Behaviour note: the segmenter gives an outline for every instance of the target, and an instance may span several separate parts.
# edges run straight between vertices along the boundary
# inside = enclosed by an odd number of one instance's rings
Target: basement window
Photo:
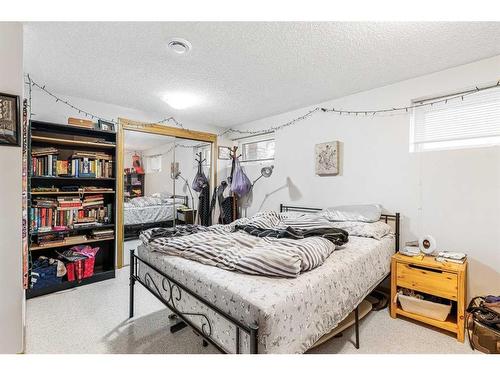
[[[270,135],[268,133],[267,137],[253,137],[240,141],[239,148],[241,151],[241,162],[265,161],[269,161],[274,160],[275,152],[275,139],[269,137]]]
[[[456,94],[442,97],[438,99],[456,98],[446,102],[436,103],[431,106],[425,106],[413,109],[410,132],[410,152],[416,152],[490,146],[500,144],[500,88],[492,88],[459,98]],[[413,105],[437,100],[436,99],[414,100]]]

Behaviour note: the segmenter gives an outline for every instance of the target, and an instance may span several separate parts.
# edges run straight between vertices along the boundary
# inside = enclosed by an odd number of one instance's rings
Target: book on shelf
[[[76,196],[60,196],[56,198],[45,197],[41,197],[32,198],[32,204],[29,211],[30,217],[30,229],[38,233],[46,231],[51,231],[55,227],[80,228],[85,224],[88,226],[93,223],[108,223],[112,216],[112,203],[105,204],[103,194],[94,194],[82,197]]]
[[[103,152],[76,151],[66,160],[59,159],[59,150],[55,148],[51,147],[49,148],[36,148],[32,150],[31,157],[31,175],[37,177],[55,177],[59,176],[64,177],[97,178],[112,178],[113,174],[114,164],[112,155],[107,154]]]
[[[51,233],[40,236],[38,236],[36,244],[41,247],[48,246],[52,247],[57,246],[64,246],[74,244],[78,244],[87,241],[88,237],[85,235],[75,235],[71,236],[66,233]]]
[[[59,188],[53,186],[51,187],[34,187],[30,190],[33,192],[59,192]]]
[[[93,229],[91,233],[93,238],[96,239],[109,239],[114,237],[114,230],[112,229]]]

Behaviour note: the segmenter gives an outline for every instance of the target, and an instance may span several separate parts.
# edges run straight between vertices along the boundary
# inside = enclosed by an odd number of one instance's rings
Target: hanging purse
[[[500,314],[496,311],[486,306],[485,305],[485,297],[476,297],[471,300],[467,309],[467,313],[466,326],[470,345],[472,349],[491,354],[500,354]]]
[[[243,197],[249,193],[252,187],[252,183],[251,182],[244,172],[241,166],[240,162],[237,158],[233,161],[235,162],[235,166],[231,182],[231,191],[236,194],[239,198]]]

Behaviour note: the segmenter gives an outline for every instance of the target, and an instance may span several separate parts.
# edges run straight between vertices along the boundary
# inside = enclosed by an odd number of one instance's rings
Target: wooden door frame
[[[124,228],[123,215],[124,211],[123,207],[124,199],[124,177],[123,173],[124,163],[124,141],[125,131],[135,131],[174,137],[179,138],[207,142],[211,143],[211,181],[216,184],[217,178],[217,135],[212,133],[176,128],[160,124],[149,124],[124,118],[118,118],[117,135],[116,168],[117,174],[116,215],[117,259],[117,268],[123,268],[124,250]]]

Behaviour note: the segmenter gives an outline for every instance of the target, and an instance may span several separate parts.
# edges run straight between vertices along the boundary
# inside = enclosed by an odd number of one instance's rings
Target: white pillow
[[[354,221],[372,223],[379,221],[381,216],[382,210],[381,206],[376,204],[371,204],[369,205],[353,205],[337,206],[324,209],[322,212],[323,217],[324,217],[330,221]]]
[[[365,237],[372,238],[379,240],[393,231],[390,226],[384,222],[380,221],[375,222],[371,223],[361,222],[345,221],[343,222],[332,222],[332,225],[336,228],[346,230],[349,234],[349,236]]]
[[[163,204],[162,199],[153,197],[151,196],[147,196],[145,197],[138,197],[131,199],[128,203],[132,206],[141,208],[143,207],[159,205]]]
[[[158,198],[163,199],[161,200],[166,200],[171,198],[172,197],[172,193],[166,191],[164,192],[159,192],[151,194],[151,197]]]

